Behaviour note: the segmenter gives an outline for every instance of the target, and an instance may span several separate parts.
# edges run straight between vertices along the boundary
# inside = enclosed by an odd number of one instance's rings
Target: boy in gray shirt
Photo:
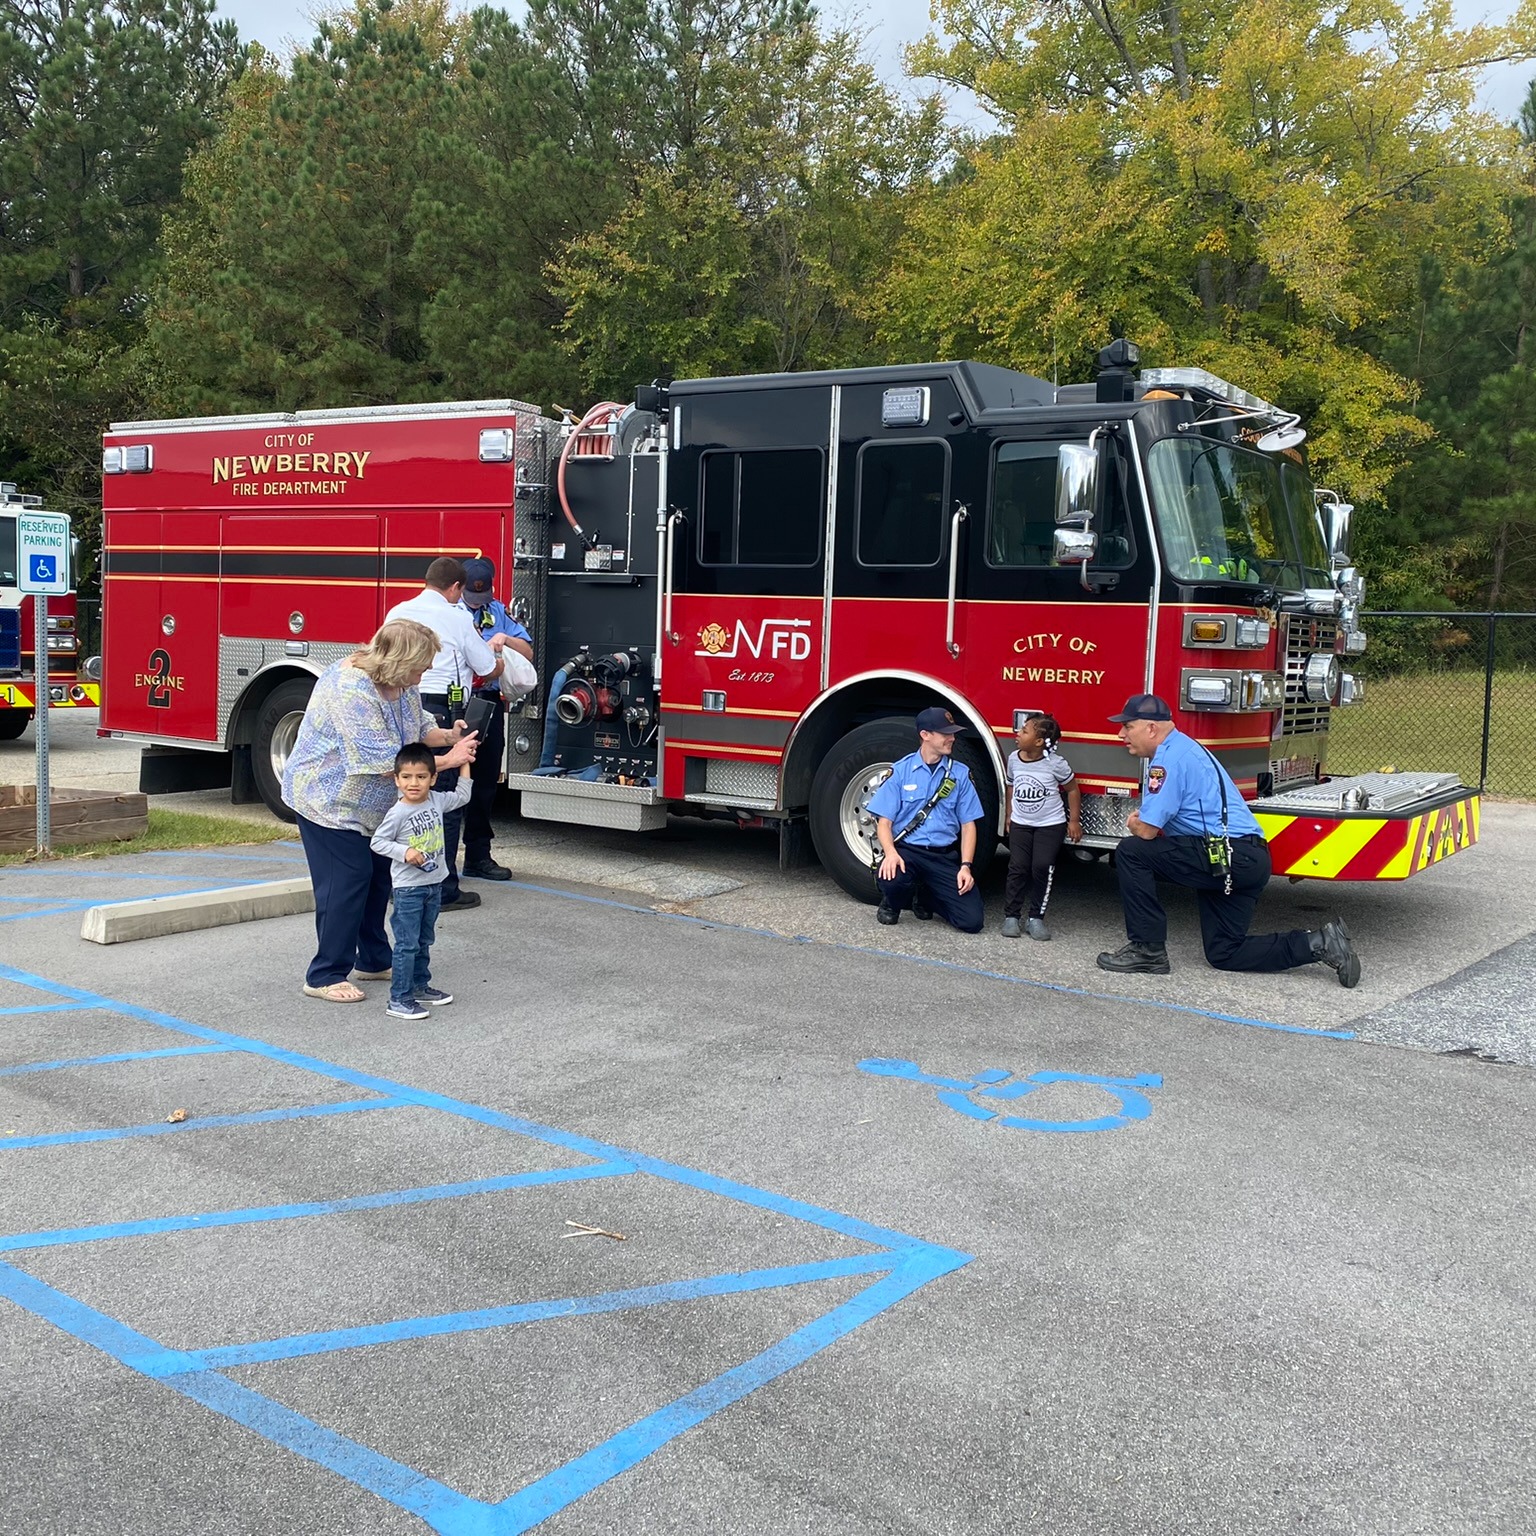
[[[403,746],[395,760],[395,781],[401,796],[370,839],[373,852],[392,860],[394,950],[388,1016],[416,1021],[430,1016],[424,1004],[445,1005],[453,1001],[452,995],[431,987],[429,961],[447,868],[445,856],[444,815],[466,804],[473,788],[468,763],[462,765],[456,786],[450,794],[432,790],[437,765],[432,751],[418,742]]]

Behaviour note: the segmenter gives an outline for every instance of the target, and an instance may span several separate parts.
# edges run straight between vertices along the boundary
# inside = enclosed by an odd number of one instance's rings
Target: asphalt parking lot
[[[85,904],[302,873],[291,844],[0,869],[0,1411],[0,1531],[14,1533],[569,1532],[1528,1533],[1536,1516],[1533,1400],[1531,889],[1536,818],[1523,807],[1488,807],[1482,846],[1402,888],[1272,890],[1260,921],[1278,928],[1339,905],[1360,937],[1367,976],[1351,993],[1318,968],[1273,978],[1218,977],[1200,963],[1191,908],[1175,911],[1173,978],[1105,978],[1091,957],[1115,936],[1108,870],[1078,869],[1062,883],[1053,944],[1006,943],[991,930],[972,939],[908,922],[886,931],[812,869],[779,874],[771,841],[680,823],[652,839],[509,824],[502,852],[519,877],[440,925],[434,977],[457,997],[423,1026],[387,1020],[384,982],[350,1008],[298,995],[313,929],[303,916],[103,949],[77,939]]]

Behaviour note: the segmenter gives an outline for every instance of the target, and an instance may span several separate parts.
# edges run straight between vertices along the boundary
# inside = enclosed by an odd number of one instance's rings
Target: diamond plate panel
[[[246,637],[220,637],[219,650],[217,733],[220,740],[228,743],[229,723],[242,697],[258,678],[284,664],[299,670],[321,671],[352,653],[358,645],[338,643],[311,643],[306,657],[287,656],[283,641],[263,640]],[[357,644],[367,643],[366,637]]]
[[[779,771],[777,764],[744,762],[712,758],[706,759],[705,792],[711,795],[740,797],[745,800],[761,804],[777,804]]]
[[[1139,798],[1132,796],[1113,796],[1084,793],[1081,807],[1081,823],[1085,838],[1108,838],[1117,840],[1127,834],[1126,820],[1139,803]]]

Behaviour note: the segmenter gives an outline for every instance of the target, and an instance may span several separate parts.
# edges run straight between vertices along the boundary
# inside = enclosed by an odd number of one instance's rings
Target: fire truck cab
[[[1360,577],[1348,563],[1349,508],[1309,479],[1298,418],[1199,369],[1137,370],[1133,346],[1106,347],[1095,384],[1061,386],[1001,367],[965,362],[663,383],[559,422],[518,401],[127,425],[109,435],[105,503],[107,729],[151,741],[230,752],[235,789],[281,808],[276,786],[315,673],[366,636],[437,554],[491,555],[513,608],[533,633],[541,684],[510,713],[506,770],[524,816],[645,831],[679,812],[778,827],[785,862],[801,857],[806,832],[826,870],[850,893],[872,902],[870,793],[915,740],[912,716],[937,703],[971,726],[955,748],[972,769],[993,832],[1006,832],[1003,763],[1022,714],[1053,713],[1083,790],[1084,855],[1112,849],[1142,791],[1142,770],[1107,719],[1132,692],[1162,693],[1182,728],[1217,754],[1262,819],[1281,873],[1322,878],[1400,879],[1476,841],[1478,799],[1451,775],[1327,776],[1330,711],[1362,696],[1348,659],[1363,650]]]
[[[36,642],[33,598],[19,591],[17,519],[22,512],[43,506],[41,496],[19,494],[15,482],[0,482],[0,740],[16,740],[26,731],[39,706],[36,666]],[[55,707],[95,707],[100,703],[99,661],[92,659],[84,676],[81,672],[75,598],[71,595],[50,598],[46,634],[48,657],[48,703]]]

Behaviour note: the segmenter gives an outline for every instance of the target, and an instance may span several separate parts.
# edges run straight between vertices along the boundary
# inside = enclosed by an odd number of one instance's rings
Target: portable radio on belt
[[[461,705],[465,702],[467,695],[466,690],[462,683],[456,682],[448,686],[447,696],[450,705],[457,706]]]
[[[1228,802],[1224,777],[1219,762],[1209,750],[1201,744],[1216,769],[1216,776],[1221,802],[1221,828],[1220,835],[1206,834],[1204,840],[1206,857],[1212,873],[1223,875],[1223,894],[1230,896],[1233,890],[1232,871],[1232,850],[1228,827]]]

